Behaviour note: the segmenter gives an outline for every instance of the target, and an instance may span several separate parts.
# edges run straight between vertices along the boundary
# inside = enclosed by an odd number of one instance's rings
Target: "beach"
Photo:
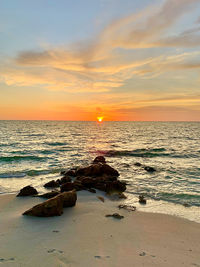
[[[0,266],[53,266],[110,266],[180,266],[200,266],[200,245],[199,241],[200,233],[200,224],[176,217],[168,215],[118,209],[118,204],[123,204],[124,200],[112,201],[99,191],[95,194],[85,191],[80,191],[78,195],[76,206],[72,208],[65,208],[62,216],[47,218],[42,218],[27,216],[21,216],[24,211],[43,201],[43,199],[36,197],[26,197],[16,198],[16,194],[5,194],[0,196],[0,223],[1,227],[0,238]],[[104,215],[116,213],[116,212],[125,217],[120,220],[110,217]],[[100,201],[96,196],[104,196],[105,202]]]

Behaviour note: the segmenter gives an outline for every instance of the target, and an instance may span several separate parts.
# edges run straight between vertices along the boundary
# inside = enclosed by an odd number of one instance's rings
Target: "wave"
[[[154,199],[158,200],[162,200],[175,203],[185,205],[183,204],[188,204],[192,206],[200,206],[200,195],[191,194],[187,193],[172,193],[164,192],[160,192],[155,195],[157,196],[152,196],[148,195]]]
[[[4,143],[0,143],[0,147],[9,147],[14,146],[20,144],[17,142],[13,143],[9,143],[11,144]]]
[[[198,153],[192,154],[177,154],[173,152],[166,152],[166,149],[164,148],[155,148],[153,149],[144,149],[128,150],[101,150],[95,151],[96,154],[101,155],[108,157],[142,157],[146,158],[161,157],[181,158],[197,158],[199,157]]]
[[[47,159],[43,157],[33,156],[8,156],[6,157],[0,157],[0,162],[6,162],[19,161],[23,161],[21,160],[28,161],[42,161]]]
[[[2,173],[0,174],[0,178],[22,178],[28,176],[32,177],[37,176],[43,175],[47,174],[60,173],[61,169],[62,168],[56,168],[52,169],[36,170],[31,170],[25,171],[27,170],[14,172]]]
[[[121,156],[128,157],[146,157],[150,158],[151,157],[170,156],[170,154],[168,153],[161,153],[167,151],[163,148],[156,148],[154,149],[138,149],[130,151],[131,150],[110,150],[106,151],[100,150],[96,151],[97,154],[103,155],[109,157],[123,157]]]
[[[44,144],[51,146],[62,146],[68,144],[65,142],[44,142]]]

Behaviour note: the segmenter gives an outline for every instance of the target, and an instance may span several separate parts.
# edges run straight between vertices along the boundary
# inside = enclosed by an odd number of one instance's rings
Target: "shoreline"
[[[175,266],[200,266],[200,257],[199,253],[200,249],[199,239],[200,233],[200,224],[195,222],[169,215],[139,211],[129,212],[126,210],[116,208],[119,204],[124,203],[124,200],[114,201],[105,198],[105,202],[101,202],[97,197],[103,194],[99,191],[95,194],[84,191],[78,192],[78,200],[75,207],[64,209],[64,213],[62,216],[47,218],[27,217],[21,215],[25,210],[43,201],[41,198],[33,197],[28,197],[16,198],[14,194],[0,194],[0,219],[1,227],[0,240],[1,248],[0,263],[4,266],[83,266],[120,266],[123,264],[126,266]],[[116,212],[125,217],[120,220],[105,217],[106,214],[111,214]]]
[[[192,206],[186,207],[183,205],[179,203],[168,202],[163,200],[157,200],[149,198],[147,198],[147,203],[148,204],[144,205],[138,203],[138,195],[136,194],[131,194],[131,196],[125,192],[127,199],[125,199],[123,203],[128,205],[132,205],[136,206],[137,210],[137,212],[143,212],[148,213],[165,215],[174,216],[178,218],[186,220],[200,224],[200,207],[196,206]],[[15,195],[19,192],[17,191],[13,192],[6,192],[0,193],[0,199],[2,197],[1,196],[10,195]],[[104,197],[106,197],[104,193],[104,192],[97,190],[98,194]],[[49,192],[49,190],[43,190],[39,193],[42,193]],[[109,199],[112,201],[118,203],[117,200],[112,200],[112,198]],[[41,198],[41,202],[45,200]],[[77,193],[80,194],[80,192]]]

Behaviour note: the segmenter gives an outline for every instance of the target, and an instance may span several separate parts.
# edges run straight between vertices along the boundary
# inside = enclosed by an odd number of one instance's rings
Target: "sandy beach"
[[[199,241],[200,235],[200,224],[168,215],[139,212],[137,211],[131,212],[117,207],[124,200],[116,201],[111,201],[105,197],[105,202],[100,201],[97,197],[100,193],[94,194],[84,191],[78,193],[78,200],[74,208],[66,208],[62,216],[47,218],[40,218],[20,215],[34,205],[43,201],[41,198],[28,197],[20,198],[16,198],[14,194],[0,196],[0,266],[49,266],[81,266],[85,267],[92,266],[134,266],[138,267],[143,266],[196,266],[200,266],[200,245]],[[121,221],[104,215],[116,212],[125,217]]]

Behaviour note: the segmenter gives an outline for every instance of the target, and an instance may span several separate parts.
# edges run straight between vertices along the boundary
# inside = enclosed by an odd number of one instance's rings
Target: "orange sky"
[[[97,120],[97,116],[103,116],[105,121],[116,120],[129,121],[200,121],[200,0],[163,0],[159,2],[155,0],[151,0],[147,3],[142,1],[119,0],[116,4],[112,1],[96,1],[92,2],[87,0],[83,3],[79,0],[75,3],[66,4],[64,0],[49,7],[37,0],[33,3],[28,3],[24,0],[13,2],[13,14],[9,3],[3,0],[0,12],[0,30],[3,40],[0,45],[0,119],[33,120]],[[51,16],[55,20],[48,20]]]

